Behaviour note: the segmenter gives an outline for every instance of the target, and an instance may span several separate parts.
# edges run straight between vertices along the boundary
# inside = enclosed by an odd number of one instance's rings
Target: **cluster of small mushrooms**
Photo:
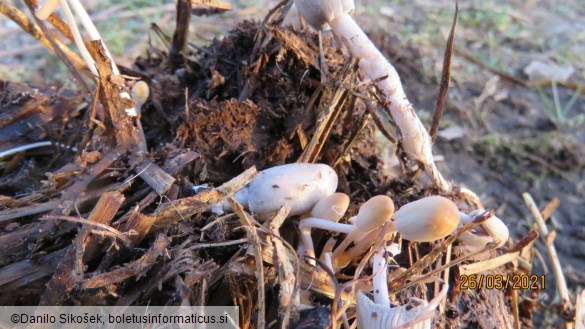
[[[414,242],[427,242],[439,240],[454,232],[460,224],[470,223],[483,210],[477,210],[469,214],[461,213],[453,201],[441,196],[429,196],[405,205],[396,211],[392,199],[385,195],[376,195],[361,205],[356,215],[342,222],[351,201],[345,193],[336,193],[338,180],[336,173],[331,167],[323,164],[288,164],[264,170],[249,184],[234,195],[235,199],[259,219],[266,219],[287,203],[290,207],[289,216],[300,215],[299,229],[300,233],[298,252],[307,256],[308,262],[318,270],[316,259],[331,272],[337,273],[353,261],[358,259],[373,247],[374,240],[383,233],[381,246],[374,252],[372,259],[373,286],[374,296],[373,302],[362,290],[357,294],[357,323],[359,328],[392,328],[403,327],[430,328],[429,311],[433,312],[439,299],[446,294],[447,284],[430,303],[420,299],[417,305],[409,305],[409,309],[391,308],[388,287],[388,271],[386,242],[393,240],[395,236]],[[353,0],[295,0],[296,7],[309,24],[317,30],[331,29],[338,42],[355,58],[359,59],[359,67],[377,88],[382,103],[387,106],[397,127],[398,139],[407,158],[420,164],[440,190],[449,191],[449,185],[437,170],[432,157],[430,136],[416,115],[403,90],[397,72],[373,44],[350,16],[355,7]],[[37,9],[36,14],[39,19],[47,19],[60,4],[81,54],[94,76],[98,75],[95,63],[86,48],[72,13],[77,15],[92,41],[102,39],[79,0],[47,0]],[[500,246],[508,240],[508,229],[497,217],[492,216],[481,224],[480,231],[461,236],[462,243],[480,248],[488,243]],[[139,82],[131,92],[137,106],[126,109],[129,116],[138,117],[141,105],[148,96],[148,85]],[[321,229],[338,234],[344,238],[329,238],[317,259],[311,229]],[[226,201],[215,206],[216,211],[230,210],[230,206]],[[120,91],[121,98],[131,98],[128,92]],[[110,57],[114,74],[120,73]],[[146,145],[141,145],[142,150],[146,150]]]
[[[385,322],[390,321],[402,325],[411,318],[403,316],[402,320],[392,317],[378,317],[379,324],[373,323],[371,317],[364,314],[371,314],[373,308],[379,308],[395,314],[395,309],[391,308],[388,289],[388,265],[386,261],[386,242],[393,240],[395,235],[412,242],[430,242],[444,238],[456,230],[459,225],[469,223],[477,213],[465,214],[460,212],[456,205],[446,197],[438,196],[429,196],[407,204],[396,210],[392,199],[385,195],[374,196],[360,206],[356,215],[349,218],[345,223],[341,223],[350,204],[350,197],[343,193],[336,193],[338,178],[334,170],[325,164],[309,164],[303,163],[277,166],[264,170],[249,184],[235,194],[235,199],[259,219],[266,219],[286,203],[290,206],[290,216],[300,215],[299,228],[300,234],[298,252],[307,256],[307,261],[319,270],[315,260],[316,255],[311,230],[320,229],[343,235],[341,239],[331,238],[325,244],[319,256],[321,266],[326,266],[330,272],[337,273],[354,261],[363,257],[384,229],[383,242],[372,256],[374,302],[362,292],[358,293],[358,323],[361,328],[387,327]],[[478,231],[466,237],[463,243],[480,246],[490,242],[500,246],[508,239],[508,229],[497,217],[493,216],[482,224],[483,233]],[[428,310],[431,305],[434,311],[436,304],[424,302],[420,308],[412,308],[410,313]],[[225,210],[229,210],[229,204],[218,205]]]

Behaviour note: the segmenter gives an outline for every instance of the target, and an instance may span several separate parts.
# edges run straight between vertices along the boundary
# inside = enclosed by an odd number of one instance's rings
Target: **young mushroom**
[[[347,257],[346,250],[351,243],[359,244],[361,239],[364,238],[370,247],[377,234],[371,234],[374,232],[391,218],[394,212],[394,202],[387,196],[383,195],[379,195],[371,198],[360,207],[356,216],[350,219],[354,224],[343,224],[351,227],[350,232],[342,232],[347,234],[338,247],[333,251],[333,261],[334,269],[339,269],[352,260]]]
[[[393,221],[382,240],[389,240],[393,234],[400,233],[403,239],[415,242],[428,242],[438,240],[452,233],[456,228],[459,222],[459,211],[453,202],[446,198],[438,196],[430,196],[410,203],[402,207],[392,215]],[[377,229],[371,231],[367,234],[363,235],[354,241],[354,247],[348,250],[336,249],[337,254],[334,253],[334,270],[336,271],[347,266],[352,261],[356,259],[365,253],[369,249],[381,230]]]
[[[300,235],[304,252],[304,254],[311,257],[315,257],[313,242],[311,235],[311,226],[306,224],[311,222],[312,219],[329,221],[333,223],[337,223],[345,213],[349,205],[350,199],[345,193],[334,193],[318,201],[312,209],[309,217],[303,218],[299,222]],[[309,259],[308,262],[315,266],[315,260]]]
[[[408,159],[416,162],[422,165],[424,170],[441,190],[449,190],[449,185],[442,176],[434,164],[431,148],[431,139],[426,129],[422,124],[405,94],[397,72],[370,40],[349,14],[353,12],[355,6],[353,0],[295,0],[295,4],[298,10],[308,23],[316,29],[321,30],[329,26],[337,39],[347,46],[351,55],[359,60],[358,66],[372,81],[379,91],[382,105],[387,106],[396,125],[400,143]]]
[[[480,230],[476,230],[472,232],[466,232],[458,239],[469,245],[477,247],[482,247],[489,243],[495,243],[495,247],[500,247],[506,243],[509,237],[509,231],[506,225],[499,218],[493,215],[484,222],[480,224]],[[461,213],[460,216],[462,224],[468,224],[472,222],[473,218],[485,212],[485,210],[473,210],[469,215]]]
[[[137,114],[136,121],[137,119],[137,127],[140,131],[144,131],[141,122],[141,117],[142,107],[147,100],[149,96],[149,88],[147,83],[143,81],[137,81],[132,87],[131,92],[131,96],[135,103],[135,107]],[[140,149],[145,152],[147,151],[146,139],[142,139],[141,142]]]
[[[452,233],[457,227],[459,223],[460,215],[458,208],[451,200],[441,196],[430,196],[409,203],[403,206],[394,213],[392,225],[395,231],[399,232],[403,239],[416,242],[429,242],[438,240]]]
[[[294,163],[274,167],[261,171],[255,179],[235,194],[234,198],[248,210],[254,214],[260,219],[265,219],[277,211],[286,203],[290,206],[289,216],[299,215],[310,211],[318,201],[334,193],[337,188],[338,178],[336,173],[330,166],[323,164]],[[232,209],[226,201],[218,205],[225,210]]]

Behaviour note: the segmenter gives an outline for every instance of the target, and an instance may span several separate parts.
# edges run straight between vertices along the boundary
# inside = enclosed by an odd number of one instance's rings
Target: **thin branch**
[[[432,123],[429,133],[431,137],[431,141],[434,142],[438,131],[440,120],[444,110],[445,104],[449,89],[450,83],[450,76],[452,57],[454,45],[454,39],[458,16],[458,0],[455,1],[456,6],[452,25],[445,49],[443,61],[442,73],[440,87]]]

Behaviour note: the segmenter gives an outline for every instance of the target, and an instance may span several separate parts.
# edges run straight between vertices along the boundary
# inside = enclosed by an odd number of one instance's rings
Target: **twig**
[[[176,25],[171,44],[171,46],[168,57],[170,71],[173,72],[184,64],[184,54],[187,49],[187,42],[190,22],[191,14],[191,0],[178,0],[176,3]]]
[[[137,276],[147,271],[155,262],[158,257],[163,254],[170,241],[164,234],[159,234],[156,239],[152,247],[140,258],[127,264],[122,267],[112,271],[95,275],[95,276],[90,279],[85,280],[81,285],[81,289],[93,289],[102,287],[121,282],[133,276]]]
[[[276,237],[273,242],[276,253],[276,260],[280,285],[279,298],[280,305],[279,306],[280,313],[281,315],[284,308],[284,313],[282,316],[281,328],[285,329],[289,327],[290,313],[293,306],[298,306],[300,302],[298,295],[295,289],[295,284],[298,280],[294,270],[288,257],[286,251],[285,246],[279,237],[280,237],[279,229],[284,221],[287,217],[290,211],[290,206],[285,204],[270,221],[269,225],[272,236]]]
[[[441,119],[448,93],[450,84],[450,74],[453,50],[454,46],[454,39],[458,16],[458,1],[456,0],[455,3],[455,12],[451,28],[447,42],[443,58],[443,65],[440,86],[434,113],[433,119],[429,133],[431,137],[431,141],[434,142],[438,131],[440,120]]]
[[[245,212],[243,208],[233,197],[229,197],[228,200],[235,213],[239,216],[241,224],[244,226],[251,242],[254,252],[256,267],[255,273],[258,285],[258,303],[257,324],[256,328],[260,329],[264,329],[266,325],[266,302],[264,281],[263,258],[263,254],[260,239],[249,215]]]
[[[205,191],[197,195],[177,200],[171,203],[167,203],[157,210],[151,215],[154,219],[153,229],[158,229],[166,227],[178,221],[184,217],[189,217],[199,212],[207,210],[217,203],[232,195],[251,181],[257,174],[255,167],[251,167],[238,176],[216,188],[211,190]]]
[[[15,7],[7,3],[6,0],[0,0],[0,12],[9,18],[21,27],[25,31],[43,44],[48,49],[55,52],[55,48],[51,44],[42,32],[39,26],[35,23],[30,21],[23,12],[19,10]],[[64,54],[73,64],[76,68],[91,77],[91,74],[84,70],[85,66],[84,61],[76,54],[72,51],[59,40],[54,40],[55,43]]]
[[[241,244],[248,243],[249,239],[247,238],[243,238],[241,239],[228,241],[216,243],[198,243],[194,245],[189,247],[188,250],[195,250],[200,249],[215,248],[220,247],[231,246]]]
[[[545,244],[548,255],[552,263],[553,271],[554,272],[558,291],[560,296],[568,305],[572,306],[567,285],[559,259],[554,244],[554,238],[555,234],[550,233],[546,225],[544,218],[542,217],[537,205],[532,197],[529,193],[526,192],[522,194],[524,201],[536,222],[539,234],[544,244]]]
[[[560,203],[559,199],[555,197],[544,208],[541,212],[542,217],[545,221],[549,219],[557,208],[559,207]]]
[[[130,246],[130,242],[126,236],[119,231],[112,227],[98,222],[89,221],[87,219],[69,216],[47,215],[40,218],[40,220],[61,220],[78,223],[86,225],[95,227],[107,232],[111,233],[110,237],[111,236],[116,238],[123,242],[125,245]]]

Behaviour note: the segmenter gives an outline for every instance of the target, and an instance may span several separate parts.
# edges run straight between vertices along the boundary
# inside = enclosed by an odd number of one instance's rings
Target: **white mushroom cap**
[[[335,222],[339,221],[349,207],[350,199],[348,195],[344,193],[334,193],[318,201],[311,211],[311,217],[324,219]]]
[[[273,167],[262,171],[251,183],[235,194],[235,199],[261,218],[271,215],[286,203],[291,207],[289,215],[297,215],[308,212],[320,200],[334,193],[337,188],[338,178],[336,173],[329,165],[321,164],[294,163]]]
[[[428,242],[440,239],[448,235],[454,231],[459,223],[460,215],[458,208],[452,201],[444,197],[438,196],[429,196],[407,204],[401,207],[393,216],[395,228],[401,234],[404,239],[419,242]]]
[[[322,30],[327,28],[329,22],[344,14],[351,14],[355,8],[354,0],[295,0],[295,4],[298,10],[305,19],[309,25],[318,30]]]

